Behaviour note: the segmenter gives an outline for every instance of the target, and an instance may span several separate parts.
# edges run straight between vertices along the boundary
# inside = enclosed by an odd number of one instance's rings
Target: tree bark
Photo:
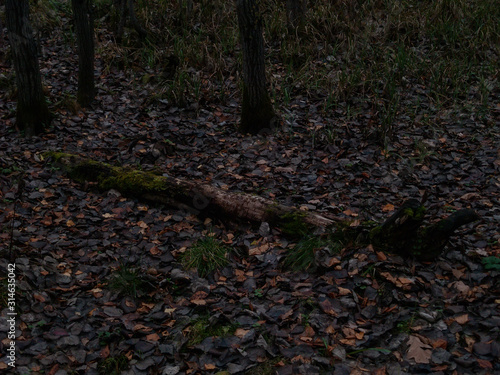
[[[94,70],[94,25],[92,0],[72,0],[72,4],[75,26],[78,47],[79,65],[77,102],[84,107],[89,106],[94,99],[95,95]]]
[[[42,133],[46,126],[50,125],[51,116],[45,98],[43,91],[40,72],[37,55],[37,49],[29,19],[29,5],[28,0],[6,0],[6,13],[8,34],[12,50],[13,62],[17,82],[18,94],[16,123],[17,127],[27,138]]]
[[[275,125],[276,117],[267,88],[265,72],[264,47],[262,18],[260,14],[258,4],[260,0],[237,0],[236,5],[241,42],[243,53],[243,97],[240,130],[243,133],[247,133],[256,134],[266,132],[270,132]]]
[[[423,227],[425,212],[425,208],[421,203],[414,199],[410,199],[403,204],[394,214],[381,225],[371,230],[370,235],[370,241],[377,250],[394,252],[406,256],[412,256],[423,261],[432,261],[443,253],[450,237],[459,227],[480,219],[477,213],[470,209],[462,209],[428,227]]]
[[[114,0],[115,6],[118,10],[119,14],[119,22],[117,34],[117,40],[121,41],[125,24],[128,17],[132,25],[138,34],[141,41],[143,41],[148,35],[147,31],[140,23],[135,13],[135,9],[133,0]]]
[[[206,184],[194,181],[155,175],[151,173],[122,168],[84,158],[77,155],[58,153],[47,153],[46,157],[52,157],[55,163],[63,168],[71,178],[81,183],[89,181],[96,182],[99,189],[115,189],[126,195],[141,199],[189,210],[197,214],[207,215],[258,222],[267,222],[277,225],[286,225],[296,220],[302,221],[311,228],[323,228],[332,225],[334,221],[320,215],[299,210],[295,208],[282,205],[270,200],[257,196],[225,191]]]
[[[260,223],[267,222],[279,228],[286,234],[302,237],[310,235],[316,228],[318,232],[327,233],[332,232],[331,237],[345,246],[351,241],[353,246],[366,246],[371,244],[378,250],[395,253],[425,261],[433,260],[442,254],[449,238],[458,227],[480,219],[478,215],[471,209],[459,210],[450,216],[428,227],[421,228],[426,210],[417,200],[408,200],[382,225],[375,227],[366,223],[354,227],[338,218],[330,218],[311,212],[279,204],[271,200],[249,194],[229,192],[200,182],[156,175],[150,173],[118,167],[84,158],[76,155],[50,152],[44,155],[50,157],[69,174],[69,176],[80,183],[95,182],[98,188],[103,190],[114,189],[124,194],[135,198],[168,205],[191,211],[195,214],[208,215],[226,219],[236,219]]]

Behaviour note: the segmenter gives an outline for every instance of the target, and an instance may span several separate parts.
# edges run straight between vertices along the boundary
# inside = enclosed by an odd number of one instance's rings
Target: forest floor
[[[143,70],[106,69],[97,56],[98,95],[92,108],[72,112],[63,106],[64,92],[74,92],[76,57],[70,48],[47,38],[42,69],[56,116],[49,132],[39,137],[23,140],[13,129],[15,100],[4,96],[0,104],[0,205],[1,269],[7,269],[11,240],[16,274],[16,373],[73,374],[344,374],[491,374],[500,372],[500,270],[492,257],[500,257],[500,208],[499,91],[491,92],[492,107],[480,116],[474,106],[435,108],[409,121],[409,113],[397,113],[392,137],[384,148],[370,133],[374,116],[370,109],[352,114],[345,103],[326,111],[316,100],[302,96],[291,98],[287,108],[279,107],[284,127],[267,136],[243,136],[237,130],[239,111],[238,94],[223,103],[207,100],[177,108],[166,101],[149,101],[157,87],[146,79]],[[191,212],[141,202],[112,190],[102,192],[75,183],[42,157],[47,150],[75,153],[97,160],[209,183],[224,189],[260,195],[287,204],[352,220],[384,221],[406,198],[419,198],[427,191],[429,216],[438,219],[460,208],[473,208],[482,219],[456,232],[443,256],[430,264],[375,252],[371,247],[343,250],[333,256],[329,266],[293,272],[282,265],[284,256],[296,244],[275,228],[232,223],[214,218],[198,218]],[[182,254],[206,236],[213,236],[230,248],[228,265],[203,277],[183,267]],[[2,319],[0,369],[7,369],[7,324]],[[400,97],[425,95],[425,88],[414,86]],[[5,277],[0,295],[4,317],[7,298]],[[0,74],[11,75],[11,66],[3,59]],[[24,182],[20,197],[16,196],[19,176]]]

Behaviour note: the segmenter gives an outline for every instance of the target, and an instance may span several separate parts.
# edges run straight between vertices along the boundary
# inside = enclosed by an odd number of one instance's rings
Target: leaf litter
[[[153,87],[147,85],[138,90],[139,77],[132,71],[122,72],[114,66],[108,74],[98,71],[103,78],[94,107],[74,114],[59,109],[52,131],[28,142],[11,131],[12,117],[3,116],[9,126],[0,127],[0,217],[3,252],[7,251],[11,224],[16,261],[18,323],[17,332],[17,373],[101,373],[111,364],[125,374],[253,373],[267,364],[274,374],[306,374],[493,373],[499,371],[500,294],[497,261],[500,252],[498,224],[500,216],[499,192],[498,113],[493,114],[496,127],[483,124],[470,113],[442,113],[432,131],[400,121],[397,134],[386,151],[366,139],[364,129],[369,119],[361,115],[348,119],[341,106],[337,113],[323,114],[316,101],[304,98],[291,99],[290,107],[296,123],[265,138],[238,135],[235,129],[239,113],[234,105],[207,105],[201,108],[176,108],[160,101],[144,108]],[[448,252],[433,264],[416,262],[388,254],[379,254],[369,247],[328,257],[316,271],[288,271],[281,266],[285,253],[295,244],[273,228],[258,228],[198,218],[189,212],[139,202],[116,191],[101,192],[76,184],[46,163],[41,154],[45,149],[84,154],[95,159],[207,182],[227,190],[263,195],[284,203],[347,218],[382,221],[405,199],[427,193],[430,210],[436,217],[468,206],[476,210],[483,219],[474,229],[466,228],[453,238]],[[226,266],[201,278],[195,271],[182,268],[182,253],[210,232],[231,248]],[[69,52],[51,57],[41,69],[51,73],[56,65],[74,66],[77,58]],[[312,132],[326,128],[337,123],[335,142],[311,137]],[[71,84],[52,75],[54,92],[64,92]],[[14,211],[19,171],[24,171],[22,196]],[[129,269],[123,286],[112,288],[112,282],[122,269]],[[1,105],[12,111],[16,103],[9,101]],[[3,270],[9,262],[6,256],[0,260]],[[4,329],[0,334],[5,348],[6,336]],[[2,359],[0,369],[8,368]]]

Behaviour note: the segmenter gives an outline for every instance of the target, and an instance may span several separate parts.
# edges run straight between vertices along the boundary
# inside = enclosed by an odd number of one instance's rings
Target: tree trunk
[[[133,27],[139,35],[140,40],[143,41],[148,35],[147,31],[140,23],[136,16],[135,11],[134,4],[133,0],[114,0],[115,7],[116,7],[119,13],[119,23],[117,33],[117,40],[121,41],[125,24],[128,17]]]
[[[7,27],[12,50],[13,62],[16,75],[18,92],[17,113],[17,128],[28,137],[42,133],[47,125],[50,123],[51,117],[43,92],[37,54],[37,49],[29,19],[29,5],[28,0],[6,0],[6,9]]]
[[[304,0],[286,0],[287,25],[290,34],[293,33],[299,36],[303,33],[303,29],[305,25],[305,15],[306,9],[305,5]]]
[[[240,129],[242,133],[258,134],[260,132],[270,132],[275,124],[276,120],[276,116],[267,90],[265,72],[264,47],[262,18],[259,12],[258,4],[259,0],[237,0],[236,5],[241,42],[243,53],[243,97]]]
[[[94,72],[94,25],[92,0],[72,0],[72,4],[78,48],[79,62],[78,87],[77,100],[80,105],[84,107],[89,106],[94,99],[95,95]]]
[[[409,200],[384,223],[376,227],[367,223],[356,226],[337,218],[329,218],[312,212],[302,211],[296,208],[282,205],[270,200],[257,196],[225,191],[200,182],[169,177],[158,176],[151,173],[122,168],[84,158],[77,155],[49,152],[43,156],[51,157],[56,164],[61,167],[75,180],[81,183],[95,182],[98,188],[103,190],[114,189],[135,198],[168,205],[191,211],[195,214],[210,215],[226,219],[238,219],[260,223],[267,222],[280,228],[284,234],[302,237],[310,235],[316,228],[318,232],[331,232],[331,237],[345,246],[351,242],[356,246],[365,246],[372,244],[378,250],[396,253],[426,261],[433,260],[442,254],[449,238],[458,227],[480,219],[473,210],[468,209],[460,210],[431,226],[422,229],[425,210],[417,200]]]

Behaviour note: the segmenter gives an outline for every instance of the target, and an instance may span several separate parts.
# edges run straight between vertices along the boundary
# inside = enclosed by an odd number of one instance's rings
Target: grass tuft
[[[299,271],[306,270],[315,266],[316,252],[322,248],[329,247],[331,251],[337,252],[342,247],[340,244],[329,239],[316,236],[307,236],[299,241],[293,248],[288,251],[284,260],[283,265],[286,270]]]
[[[185,269],[196,269],[200,277],[205,277],[210,273],[225,266],[228,262],[227,255],[228,251],[228,247],[212,236],[207,236],[195,242],[196,243],[182,255],[182,263]]]
[[[131,268],[126,265],[121,265],[112,275],[110,280],[108,284],[109,288],[118,292],[123,295],[131,296],[135,298],[145,294],[147,290],[148,286],[147,282],[143,278],[142,274],[139,269]]]
[[[98,364],[98,373],[101,375],[118,375],[128,368],[129,362],[125,355],[121,354],[121,355],[114,357],[110,357],[103,360]]]
[[[366,135],[376,135],[385,146],[405,119],[405,114],[412,113],[412,122],[417,126],[423,125],[422,118],[472,102],[478,112],[487,117],[494,105],[492,98],[493,88],[498,79],[498,57],[500,53],[500,8],[495,0],[369,0],[365,1],[323,0],[308,3],[304,32],[299,39],[287,29],[285,8],[281,0],[264,0],[261,5],[264,22],[267,76],[276,107],[293,108],[295,99],[301,97],[320,106],[326,116],[337,110],[347,115],[347,120],[359,123],[359,116],[370,114],[370,122]],[[227,103],[228,98],[239,95],[241,56],[234,2],[221,0],[168,2],[163,0],[135,1],[137,18],[155,37],[143,42],[127,26],[122,42],[118,45],[110,31],[116,27],[117,19],[111,0],[96,0],[97,57],[103,61],[103,73],[110,73],[116,69],[132,71],[154,77],[147,85],[153,94],[151,100],[181,106],[202,102]],[[40,0],[33,3],[32,15],[37,32],[47,33],[63,26],[68,40],[72,41],[70,1]],[[138,78],[137,85],[144,89],[144,82]]]

